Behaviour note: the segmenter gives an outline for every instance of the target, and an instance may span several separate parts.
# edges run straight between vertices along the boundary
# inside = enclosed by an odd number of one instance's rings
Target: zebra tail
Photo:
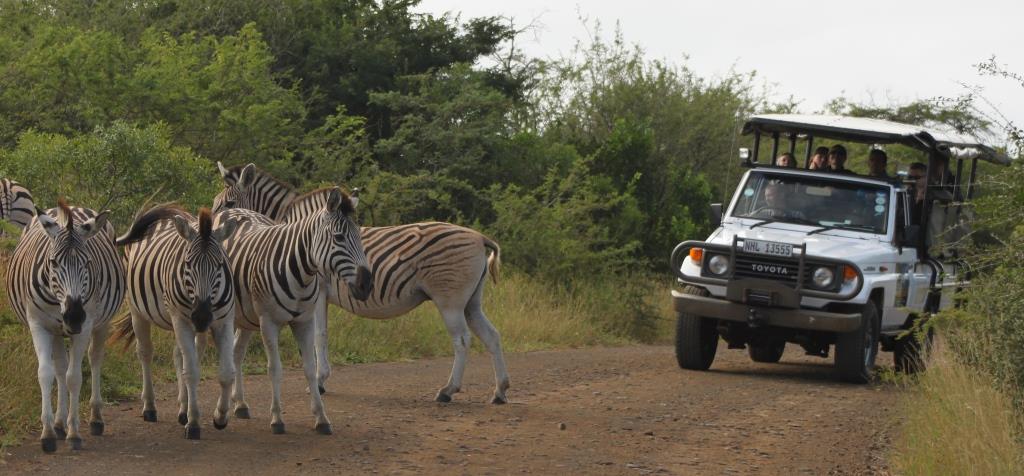
[[[497,284],[499,275],[501,262],[500,257],[500,248],[497,243],[485,237],[484,236],[483,243],[485,248],[491,250],[491,254],[488,258],[487,264],[488,272],[494,284]]]
[[[108,347],[119,341],[123,341],[122,352],[127,352],[130,346],[135,341],[135,334],[130,313],[126,311],[118,320],[113,323],[113,331],[107,341]]]

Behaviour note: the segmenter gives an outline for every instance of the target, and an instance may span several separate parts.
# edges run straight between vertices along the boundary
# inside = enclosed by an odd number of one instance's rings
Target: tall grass
[[[666,341],[671,337],[670,280],[639,276],[596,282],[580,282],[572,288],[552,286],[506,267],[497,285],[488,284],[484,300],[485,312],[501,334],[504,351],[509,352],[598,345],[616,345],[634,342]],[[425,303],[407,315],[391,320],[373,320],[356,317],[332,306],[329,327],[331,359],[334,364],[399,360],[452,355],[451,342],[438,311],[431,303]],[[4,295],[0,294],[0,446],[14,443],[38,429],[39,395],[35,356],[29,332],[13,315]],[[134,397],[140,392],[140,369],[133,347],[124,352],[117,346],[108,348],[103,370],[103,393],[106,400]],[[170,355],[174,345],[171,333],[154,328],[154,370],[156,378],[169,381],[175,377]],[[265,372],[265,358],[259,340],[254,338],[243,371],[248,374]],[[287,337],[281,339],[282,358],[287,365],[298,366],[300,361],[294,339]],[[215,376],[214,350],[208,349],[203,366],[204,376]],[[7,264],[6,255],[0,254],[0,283],[5,283]],[[88,385],[83,385],[82,400],[88,400]],[[478,340],[474,339],[474,350],[484,351]]]
[[[1020,416],[1014,409],[1011,397],[1000,391],[991,378],[956,360],[950,349],[940,346],[931,358],[928,370],[919,377],[914,385],[908,387],[909,394],[903,400],[903,410],[907,418],[893,457],[893,464],[900,474],[915,475],[947,474],[952,475],[1024,475],[1024,451],[1019,440]]]

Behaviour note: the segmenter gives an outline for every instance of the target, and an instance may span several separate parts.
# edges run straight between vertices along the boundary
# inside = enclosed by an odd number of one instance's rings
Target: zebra
[[[57,438],[66,438],[73,450],[81,449],[82,442],[79,431],[79,397],[82,379],[82,359],[88,346],[91,369],[91,435],[102,435],[105,426],[102,417],[101,368],[109,321],[121,304],[125,290],[124,265],[113,244],[114,229],[107,219],[109,211],[99,213],[87,208],[71,207],[61,198],[59,206],[31,219],[11,258],[6,285],[12,308],[20,321],[29,326],[38,362],[38,377],[41,393],[42,451],[55,452]],[[52,406],[52,386],[55,376],[57,383],[57,409],[55,418]],[[70,337],[70,366],[64,337]]]
[[[482,304],[484,281],[487,274],[496,282],[500,266],[500,248],[495,242],[476,231],[448,223],[430,222],[396,226],[361,228],[362,241],[373,272],[375,293],[365,301],[355,300],[346,283],[328,280],[328,301],[356,315],[374,319],[389,319],[403,315],[428,300],[432,300],[441,314],[452,340],[455,356],[448,382],[436,394],[435,401],[450,402],[454,394],[460,391],[472,333],[482,340],[492,357],[496,383],[491,403],[506,404],[510,381],[503,354],[499,333],[483,312]],[[300,197],[286,185],[250,164],[228,169],[217,163],[226,187],[214,199],[214,210],[236,207],[256,210],[282,222],[298,221],[321,207],[327,196],[320,190]],[[318,382],[320,391],[330,374],[326,330],[326,308],[317,310],[323,315],[317,335]]]
[[[29,190],[18,182],[5,178],[0,179],[0,220],[5,220],[23,230],[37,214],[36,207],[31,194]]]
[[[217,215],[217,224],[229,219],[241,221],[235,232],[224,244],[229,257],[236,298],[235,304],[237,333],[234,356],[236,368],[242,368],[241,362],[253,332],[260,329],[266,353],[273,390],[271,410],[271,429],[274,434],[284,434],[285,426],[281,416],[280,391],[281,365],[278,347],[278,337],[282,327],[290,326],[298,344],[308,385],[313,389],[316,384],[316,367],[314,341],[316,309],[323,306],[326,298],[320,284],[322,274],[351,286],[356,299],[365,299],[371,291],[372,280],[356,224],[351,216],[355,212],[352,200],[337,188],[326,190],[328,198],[319,210],[301,220],[285,224],[276,224],[264,216],[250,210],[232,209]],[[310,395],[316,431],[321,434],[332,434],[331,424],[324,409],[320,393],[313,390]],[[241,372],[237,372],[233,396],[235,413],[238,418],[248,418],[248,407],[244,400]]]
[[[234,298],[227,256],[221,243],[234,232],[237,222],[228,220],[215,230],[210,209],[201,208],[197,218],[175,205],[162,205],[154,207],[137,217],[129,231],[114,242],[124,248],[127,262],[129,317],[118,321],[113,339],[137,339],[136,346],[142,369],[143,389],[141,398],[143,403],[142,416],[145,421],[157,422],[151,371],[153,347],[150,335],[152,325],[174,332],[177,344],[173,350],[178,379],[178,422],[185,426],[185,439],[200,439],[199,415],[197,393],[199,378],[199,357],[195,342],[197,336],[210,329],[219,352],[219,378],[221,393],[212,423],[217,430],[226,428],[231,387],[236,376],[233,358]]]

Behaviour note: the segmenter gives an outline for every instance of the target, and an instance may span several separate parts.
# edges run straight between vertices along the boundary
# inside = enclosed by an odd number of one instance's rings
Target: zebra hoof
[[[81,438],[69,438],[67,441],[69,444],[71,450],[77,451],[82,449],[82,442]]]
[[[506,397],[497,395],[494,395],[494,396],[491,401],[492,404],[499,405],[505,404],[508,402]]]
[[[93,436],[102,436],[104,432],[105,426],[104,422],[96,421],[92,421],[94,422],[90,422],[90,434]]]
[[[149,422],[157,422],[157,414],[156,410],[145,410],[142,414],[144,421]]]
[[[250,413],[248,407],[239,407],[234,410],[234,414],[236,418],[243,419],[251,419]]]
[[[320,395],[324,395],[326,392],[326,390],[324,386],[319,384],[318,389]]]
[[[46,453],[54,453],[57,448],[56,438],[42,438],[41,443],[42,451]]]
[[[435,398],[435,401],[438,402],[444,403],[448,403],[452,401],[452,397],[442,392],[439,392]]]
[[[201,431],[199,426],[190,426],[185,428],[185,438],[191,440],[200,440],[200,435]]]
[[[278,435],[283,434],[285,434],[285,426],[283,422],[281,423],[272,423],[271,426],[272,434]]]
[[[178,416],[178,423],[183,426],[187,424],[188,422],[188,418],[186,413],[179,413]]]
[[[318,434],[325,435],[329,435],[333,434],[331,424],[327,423],[320,423],[315,426],[315,429]]]
[[[213,426],[218,430],[222,430],[226,428],[228,424],[228,422],[226,418],[223,422],[224,423],[218,423],[216,419],[214,419],[213,422]]]
[[[55,426],[54,429],[57,439],[62,440],[66,439],[67,434],[64,428]]]

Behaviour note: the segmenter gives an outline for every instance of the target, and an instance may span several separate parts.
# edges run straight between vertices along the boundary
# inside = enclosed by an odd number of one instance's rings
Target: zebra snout
[[[63,331],[69,335],[76,335],[80,333],[86,318],[86,313],[81,299],[69,299],[65,301],[64,310],[62,317],[62,323]]]
[[[193,303],[193,309],[191,313],[190,318],[196,331],[201,333],[206,331],[209,327],[212,321],[213,317],[211,301],[208,299],[204,299]]]
[[[362,301],[368,298],[373,289],[373,281],[372,274],[368,268],[364,266],[361,266],[357,268],[355,283],[352,294],[358,300]]]

